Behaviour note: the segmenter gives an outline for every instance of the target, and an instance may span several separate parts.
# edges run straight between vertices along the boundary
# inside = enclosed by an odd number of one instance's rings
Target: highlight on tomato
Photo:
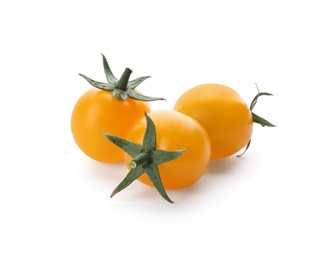
[[[167,195],[166,190],[173,190],[182,189],[190,186],[197,182],[204,174],[210,161],[211,149],[209,137],[206,131],[202,125],[194,119],[184,114],[170,110],[160,110],[150,112],[137,122],[129,132],[126,139],[120,138],[116,136],[104,133],[107,139],[125,151],[125,161],[128,168],[129,172],[122,182],[113,191],[111,197],[128,186],[136,179],[145,184],[150,186],[154,186],[163,198],[169,202],[173,202]]]
[[[220,84],[215,84],[209,83],[196,86],[183,93],[176,101],[173,109],[189,116],[200,122],[206,129],[210,138],[211,144],[211,158],[216,159],[228,157],[236,153],[246,146],[246,148],[240,156],[245,153],[250,145],[253,128],[253,123],[257,123],[263,126],[275,127],[270,122],[252,112],[253,109],[259,97],[263,95],[273,95],[265,92],[258,92],[249,107],[238,93],[233,89],[227,86]]]
[[[124,154],[122,150],[104,138],[102,133],[105,132],[113,134],[120,137],[125,137],[135,122],[144,117],[144,113],[151,111],[148,101],[163,100],[163,98],[153,97],[149,97],[142,94],[135,88],[150,76],[140,77],[130,81],[129,80],[132,70],[127,67],[119,80],[114,76],[105,57],[102,53],[103,66],[107,82],[105,83],[93,80],[82,74],[78,74],[94,87],[82,95],[78,100],[73,109],[71,117],[71,130],[75,141],[80,150],[93,159],[102,162],[118,162],[124,160]]]

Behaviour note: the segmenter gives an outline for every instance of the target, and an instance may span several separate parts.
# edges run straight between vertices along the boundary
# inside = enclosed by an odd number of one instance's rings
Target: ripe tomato
[[[250,141],[253,129],[253,117],[250,109],[236,91],[224,85],[218,84],[203,84],[192,88],[181,95],[174,105],[174,110],[181,112],[197,120],[204,126],[207,131],[211,141],[211,158],[214,159],[227,157],[237,152],[248,144]]]
[[[163,185],[165,189],[181,189],[189,186],[198,181],[205,171],[210,160],[211,149],[209,137],[203,126],[198,122],[192,118],[176,111],[159,110],[148,113],[148,115],[154,123],[156,131],[156,149],[171,151],[176,150],[186,149],[184,153],[177,159],[158,165],[159,172]],[[135,143],[142,144],[146,128],[146,120],[143,118],[136,123],[127,136],[127,140]],[[153,186],[152,182],[144,172],[138,179],[142,183]],[[125,153],[125,161],[129,170],[132,157]]]
[[[71,123],[71,128],[74,139],[78,146],[85,154],[91,158],[101,162],[116,162],[124,160],[124,152],[119,148],[110,142],[103,136],[103,132],[111,133],[120,137],[125,138],[129,130],[137,120],[144,117],[144,112],[150,112],[150,107],[148,103],[129,98],[123,101],[118,101],[111,92],[95,88],[92,88],[82,95],[76,103],[72,112]]]
[[[163,100],[163,98],[144,96],[135,88],[150,76],[142,77],[129,81],[132,70],[127,67],[119,80],[114,76],[105,57],[102,53],[104,71],[108,82],[104,83],[93,80],[84,75],[79,74],[91,84],[94,88],[82,95],[75,105],[72,112],[71,123],[71,128],[74,139],[80,149],[88,156],[100,162],[116,162],[124,160],[124,152],[116,146],[105,139],[102,133],[105,132],[116,135],[120,137],[125,137],[128,131],[136,121],[144,116],[144,112],[150,112],[150,107],[147,101]]]

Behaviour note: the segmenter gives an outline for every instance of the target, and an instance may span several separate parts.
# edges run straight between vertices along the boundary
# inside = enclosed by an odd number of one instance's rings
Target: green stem
[[[144,152],[139,154],[134,158],[133,158],[129,164],[131,168],[136,168],[141,165],[145,165],[150,164],[152,160],[151,155],[152,154]]]
[[[128,68],[126,68],[118,82],[115,88],[118,89],[123,90],[123,91],[127,90],[129,79],[132,72],[132,70]]]
[[[104,71],[107,79],[107,83],[97,81],[93,80],[82,74],[78,74],[86,80],[93,86],[99,89],[106,90],[104,91],[112,92],[113,96],[119,101],[123,101],[129,98],[136,100],[147,102],[151,101],[162,100],[166,100],[163,98],[146,96],[134,91],[136,87],[149,77],[149,76],[142,77],[129,81],[130,76],[133,70],[126,68],[119,80],[114,76],[112,72],[104,55],[102,55],[103,59]]]

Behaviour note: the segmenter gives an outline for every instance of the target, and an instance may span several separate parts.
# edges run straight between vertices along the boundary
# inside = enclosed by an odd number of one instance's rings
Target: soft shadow
[[[215,159],[211,160],[208,167],[206,171],[206,173],[217,174],[222,174],[234,172],[234,169],[246,159],[244,158],[239,158],[235,156],[233,156],[229,157],[220,159]]]

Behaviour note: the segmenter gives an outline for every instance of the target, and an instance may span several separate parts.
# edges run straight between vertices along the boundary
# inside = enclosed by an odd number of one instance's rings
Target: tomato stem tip
[[[135,158],[131,160],[129,164],[131,168],[135,168],[141,165],[147,165],[151,163],[152,159],[151,158],[151,154],[149,153],[143,152],[139,154],[138,154]]]
[[[126,68],[121,77],[117,83],[116,88],[119,89],[123,90],[123,91],[127,90],[129,79],[132,72],[132,70],[128,68]]]

